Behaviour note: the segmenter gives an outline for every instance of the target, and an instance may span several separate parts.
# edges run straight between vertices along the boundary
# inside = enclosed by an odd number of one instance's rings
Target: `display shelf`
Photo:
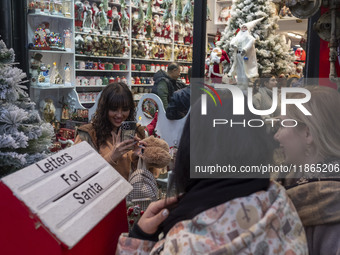
[[[104,73],[111,72],[116,72],[127,73],[131,71],[127,70],[100,70],[84,69],[77,69],[74,71],[79,72],[106,72]]]
[[[30,88],[37,89],[45,90],[52,89],[72,89],[76,87],[74,86],[70,85],[72,86],[58,85],[52,85],[50,86],[30,86]]]
[[[302,35],[307,31],[308,23],[308,19],[299,19],[295,17],[291,17],[287,18],[279,19],[278,20],[277,24],[279,25],[279,31],[280,33],[297,32]]]
[[[175,45],[185,47],[193,47],[193,45],[190,45],[178,43],[174,43]]]
[[[171,60],[166,60],[152,59],[148,59],[136,58],[132,58],[132,60],[141,61],[157,62],[165,62],[169,63],[174,61]]]
[[[153,84],[132,84],[128,86],[141,87],[152,87],[155,85]]]
[[[158,42],[150,40],[143,39],[131,38],[132,40],[139,41],[147,42],[151,43],[160,44],[172,45],[172,43],[160,42]]]
[[[105,85],[91,85],[83,86],[79,85],[81,86],[74,86],[77,88],[103,88],[107,86]]]
[[[163,9],[164,10],[160,12],[154,11],[152,11],[152,14],[164,15],[165,14],[165,10]],[[140,8],[133,5],[131,5],[131,8],[135,10],[138,10]],[[143,8],[144,11],[148,10],[146,9],[148,8]]]
[[[108,4],[111,5],[117,6],[121,6],[122,5],[118,2],[109,2],[108,0]],[[103,2],[100,0],[93,0],[90,2],[101,3]],[[125,6],[129,7],[131,5],[127,4]]]
[[[108,35],[99,34],[91,33],[82,32],[76,31],[75,34],[79,34],[86,35],[95,36],[104,37],[118,39],[129,39],[129,37],[120,37]]]
[[[157,72],[155,71],[130,71],[133,73],[152,73],[153,74]]]
[[[296,21],[309,20],[307,19],[301,19],[294,17],[284,17],[279,19],[278,18],[278,22],[292,21]]]
[[[182,61],[178,60],[174,62],[178,63],[182,64],[180,63],[187,64],[191,64],[192,66],[192,62],[184,61]]]
[[[129,58],[127,57],[121,57],[105,56],[92,56],[91,54],[91,56],[80,54],[75,54],[76,57],[94,58],[99,59],[97,58],[110,59],[116,59],[129,60]]]
[[[47,18],[45,17],[52,18],[61,19],[73,21],[73,18],[72,17],[68,17],[56,15],[49,14],[43,13],[40,14],[36,13],[30,13],[29,12],[28,17],[36,17],[40,18],[38,17]]]
[[[74,52],[70,51],[65,51],[59,50],[61,51],[53,50],[41,50],[29,49],[29,52],[33,52],[46,53],[61,54],[74,54]]]
[[[81,22],[75,18],[75,1],[71,0],[71,18],[67,12],[66,16],[53,15],[46,13],[30,13],[27,15],[28,37],[28,43],[35,43],[35,32],[38,26],[46,21],[50,23],[50,31],[63,35],[63,31],[70,28],[72,32],[70,51],[58,50],[45,50],[33,49],[27,50],[32,58],[37,51],[44,55],[42,60],[47,66],[56,61],[59,72],[63,79],[65,79],[64,69],[67,62],[71,68],[71,82],[74,86],[51,86],[47,87],[31,86],[35,102],[37,103],[46,98],[52,97],[56,107],[61,97],[68,98],[72,93],[72,98],[76,100],[77,107],[96,109],[95,101],[81,101],[79,94],[83,92],[90,92],[91,89],[97,92],[103,89],[106,85],[97,86],[97,85],[76,86],[76,80],[77,76],[83,76],[89,79],[95,76],[125,76],[131,89],[138,90],[138,87],[150,87],[144,91],[151,90],[153,84],[131,84],[134,76],[151,78],[156,72],[152,71],[131,70],[132,65],[152,64],[167,65],[173,62],[183,65],[192,65],[192,62],[182,61],[175,61],[173,60],[175,46],[184,47],[185,51],[192,50],[192,45],[187,45],[182,42],[174,42],[174,39],[160,42],[144,39],[132,38],[133,12],[137,11],[138,7],[132,6],[132,1],[125,1],[129,11],[129,31],[127,31],[126,36],[117,36],[118,34],[99,32],[92,30],[87,34],[81,27]],[[85,52],[79,49],[75,50],[78,46],[75,42],[75,35],[83,37],[89,36],[101,38],[110,38],[109,40],[114,41],[118,40],[129,43],[121,45],[127,49],[124,55],[114,56],[106,54],[103,51],[104,56],[80,54],[77,52]],[[172,52],[172,59],[150,59],[135,57],[131,57],[132,53],[132,42],[140,42],[146,42],[170,48]],[[77,69],[83,61],[109,63],[115,62],[119,63],[123,62],[128,70],[105,70]],[[161,19],[167,10],[161,9],[153,9],[152,15],[159,14]],[[121,6],[119,0],[112,2],[108,1],[110,7],[117,6],[120,12]],[[173,14],[171,28],[173,33],[175,17]],[[103,1],[99,0],[93,0],[89,3],[96,2],[98,6]],[[173,0],[173,12],[175,9],[175,0]],[[144,94],[137,94],[136,97],[140,97]],[[184,76],[188,73],[180,73]],[[144,12],[148,8],[144,7]]]

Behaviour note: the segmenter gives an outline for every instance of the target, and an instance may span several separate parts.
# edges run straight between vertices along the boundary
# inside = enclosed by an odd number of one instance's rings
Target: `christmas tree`
[[[293,62],[294,60],[294,54],[286,42],[285,37],[279,34],[276,34],[276,31],[279,27],[277,23],[279,18],[276,14],[275,6],[271,0],[234,0],[232,5],[231,16],[228,21],[227,25],[217,46],[225,50],[233,62],[233,50],[230,46],[230,42],[236,35],[241,25],[260,18],[265,17],[265,19],[255,26],[255,27],[251,33],[257,39],[255,44],[259,75],[267,73],[278,75],[282,73],[288,74],[294,71],[295,67]]]
[[[44,123],[35,109],[35,103],[31,102],[27,93],[23,90],[27,87],[23,85],[26,74],[14,66],[14,53],[13,49],[7,49],[5,44],[1,39],[0,44],[0,150],[0,177],[20,169],[42,159],[47,155],[49,146],[51,145],[52,137],[54,135],[53,128],[49,123]]]

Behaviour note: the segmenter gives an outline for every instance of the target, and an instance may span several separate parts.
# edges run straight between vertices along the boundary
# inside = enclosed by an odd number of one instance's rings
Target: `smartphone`
[[[126,140],[133,139],[135,135],[136,131],[136,121],[123,121],[121,127],[121,140],[122,142]]]

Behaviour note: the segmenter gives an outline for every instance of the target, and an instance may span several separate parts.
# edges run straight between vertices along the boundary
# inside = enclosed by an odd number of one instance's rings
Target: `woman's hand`
[[[153,234],[157,231],[160,224],[167,218],[169,214],[169,210],[164,207],[166,207],[173,204],[177,202],[177,197],[170,197],[172,198],[164,199],[160,200],[156,202],[152,202],[148,207],[138,222],[138,225],[143,232],[147,234]]]
[[[141,140],[137,135],[133,138],[138,142],[135,144],[133,149],[134,151],[132,156],[133,160],[138,160],[139,157],[142,156],[143,152],[143,149],[145,149],[146,145],[143,141],[144,140]]]
[[[121,131],[120,129],[117,135],[115,135],[112,131],[113,142],[113,146],[114,146],[112,151],[111,158],[114,162],[120,159],[124,154],[133,149],[135,145],[137,145],[138,142],[139,141],[134,138],[121,142]]]

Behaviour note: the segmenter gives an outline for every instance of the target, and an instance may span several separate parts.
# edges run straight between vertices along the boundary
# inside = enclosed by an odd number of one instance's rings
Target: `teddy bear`
[[[169,147],[166,141],[155,137],[151,136],[142,140],[145,145],[142,154],[139,159],[137,168],[138,169],[132,172],[129,178],[129,183],[133,186],[133,190],[129,193],[126,199],[128,203],[139,204],[142,210],[146,210],[147,206],[153,201],[158,200],[159,194],[156,179],[159,175],[162,169],[166,167],[170,163],[171,157],[169,151]]]

